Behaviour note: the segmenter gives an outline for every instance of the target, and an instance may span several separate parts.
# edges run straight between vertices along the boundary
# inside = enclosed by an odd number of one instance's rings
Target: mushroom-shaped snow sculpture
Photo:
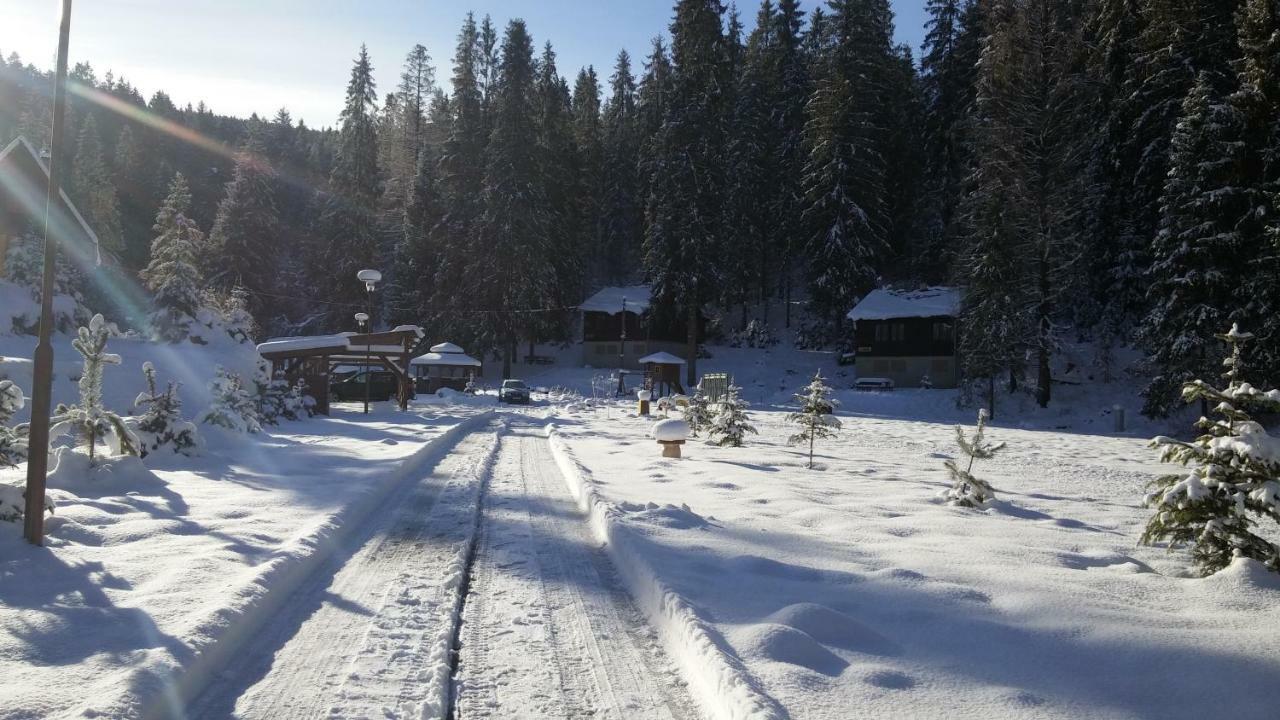
[[[668,419],[659,421],[653,425],[651,433],[654,438],[663,448],[662,457],[675,458],[681,458],[681,453],[680,445],[684,445],[690,434],[690,428],[687,422],[681,419]]]

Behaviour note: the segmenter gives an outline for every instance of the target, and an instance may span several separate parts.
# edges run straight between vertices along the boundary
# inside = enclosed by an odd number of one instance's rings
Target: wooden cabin
[[[23,137],[18,137],[0,151],[0,278],[6,277],[5,262],[12,241],[28,233],[43,238],[49,175],[47,163],[37,150]],[[100,263],[98,237],[63,190],[51,218],[51,232],[58,241],[60,254],[86,270]]]
[[[464,390],[470,378],[483,376],[483,362],[468,355],[458,345],[448,342],[443,342],[432,346],[426,354],[413,358],[410,363],[417,391],[422,393],[433,394],[445,387],[458,391]]]
[[[579,306],[581,321],[582,364],[586,367],[615,368],[638,370],[642,368],[641,358],[657,352],[682,353],[687,351],[687,323],[683,318],[667,320],[654,310],[651,289],[646,285],[607,287],[595,293]]]
[[[855,365],[859,380],[880,378],[889,380],[897,387],[918,387],[953,388],[958,385],[959,377],[956,330],[962,292],[955,288],[935,287],[908,291],[881,289],[872,291],[847,314],[855,324]]]

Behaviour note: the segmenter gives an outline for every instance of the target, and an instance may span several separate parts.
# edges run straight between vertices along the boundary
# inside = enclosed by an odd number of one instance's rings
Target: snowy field
[[[1043,412],[1022,396],[1005,400],[990,434],[1009,448],[974,471],[995,484],[999,501],[981,512],[949,507],[937,498],[947,483],[942,461],[955,456],[954,423],[972,421],[950,391],[838,392],[843,431],[818,447],[817,468],[787,443],[786,402],[818,367],[844,389],[853,378],[826,353],[714,348],[700,372],[730,371],[744,388],[758,432],[739,450],[689,441],[680,460],[664,459],[634,401],[591,386],[604,372],[565,366],[516,368],[538,391],[530,408],[499,406],[492,395],[420,398],[406,414],[379,403],[369,418],[341,403],[332,417],[282,424],[261,435],[231,436],[203,429],[209,444],[201,458],[118,463],[119,474],[87,484],[66,470],[51,479],[57,506],[46,550],[26,546],[15,523],[0,527],[0,718],[87,717],[299,718],[319,717],[458,717],[761,718],[1274,718],[1280,669],[1280,580],[1243,561],[1208,579],[1194,578],[1187,555],[1135,544],[1150,511],[1139,506],[1144,485],[1160,468],[1145,441],[1163,428],[1130,415],[1127,431],[1116,433],[1112,405],[1136,406],[1128,387],[1087,382],[1062,388],[1060,402]],[[141,362],[154,360],[162,377],[183,379],[188,416],[201,409],[214,362],[247,368],[253,357],[234,345],[211,351],[118,340],[124,364],[107,370],[109,406],[126,407],[141,383]],[[26,338],[0,338],[0,370],[25,385]],[[73,400],[76,368],[59,345],[57,400]],[[21,470],[0,470],[0,482],[21,483]]]

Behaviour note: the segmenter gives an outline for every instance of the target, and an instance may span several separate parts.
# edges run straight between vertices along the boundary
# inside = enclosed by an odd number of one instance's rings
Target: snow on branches
[[[138,455],[140,451],[138,438],[119,415],[103,407],[103,374],[105,365],[118,365],[122,361],[118,355],[106,352],[109,330],[102,314],[97,314],[91,320],[88,327],[80,327],[77,338],[71,344],[83,356],[83,370],[79,382],[80,404],[68,406],[60,404],[51,419],[50,437],[55,438],[69,431],[85,439],[91,465],[94,461],[96,445],[99,439],[105,439],[114,455]]]
[[[1280,572],[1280,546],[1253,531],[1260,519],[1280,523],[1280,438],[1271,437],[1248,411],[1280,412],[1280,390],[1260,391],[1241,379],[1241,349],[1253,336],[1233,325],[1230,332],[1217,336],[1231,347],[1231,354],[1223,363],[1228,386],[1221,390],[1199,379],[1183,385],[1182,398],[1186,402],[1206,401],[1218,418],[1201,418],[1197,424],[1203,433],[1190,443],[1167,437],[1155,437],[1151,446],[1161,450],[1161,461],[1189,467],[1189,472],[1165,475],[1154,481],[1144,501],[1156,510],[1140,540],[1147,545],[1168,540],[1170,549],[1189,543],[1197,568],[1206,576],[1226,567],[1235,557],[1247,557],[1263,563],[1272,571]]]
[[[749,418],[745,411],[749,404],[740,397],[740,387],[730,384],[726,395],[717,405],[715,417],[709,429],[710,443],[722,446],[742,447],[746,434],[756,434],[757,430],[749,423]]]
[[[799,393],[794,396],[799,402],[800,409],[787,415],[787,421],[798,426],[799,430],[788,439],[789,444],[795,445],[807,443],[809,448],[808,468],[813,469],[814,444],[817,439],[824,439],[834,436],[841,427],[841,423],[834,415],[835,408],[839,403],[831,397],[833,390],[818,371],[811,382]]]
[[[688,425],[692,436],[697,437],[700,432],[707,430],[712,426],[713,416],[709,400],[700,383],[689,398],[682,412],[683,418]]]
[[[197,422],[225,428],[239,433],[257,433],[262,430],[257,398],[245,385],[241,376],[218,365],[215,372],[215,377],[208,383],[212,403],[197,417]]]
[[[183,420],[181,416],[181,401],[177,393],[177,385],[170,381],[163,391],[158,390],[155,369],[152,363],[146,362],[142,367],[148,388],[138,395],[134,403],[135,407],[144,409],[135,426],[140,443],[142,457],[167,448],[173,453],[191,456],[199,450],[199,442],[196,427],[193,423]]]
[[[995,497],[993,488],[987,481],[973,476],[971,471],[976,460],[992,458],[999,451],[1004,448],[1005,443],[992,443],[985,440],[985,432],[988,415],[986,409],[980,409],[978,415],[976,429],[972,438],[967,437],[962,427],[956,426],[956,440],[962,454],[969,457],[965,469],[961,470],[955,460],[949,459],[944,462],[954,485],[944,493],[944,498],[952,505],[963,507],[980,507]]]
[[[17,412],[25,406],[25,400],[21,390],[12,380],[0,380],[0,467],[15,465],[26,458],[26,445],[25,428],[9,428],[7,424]]]

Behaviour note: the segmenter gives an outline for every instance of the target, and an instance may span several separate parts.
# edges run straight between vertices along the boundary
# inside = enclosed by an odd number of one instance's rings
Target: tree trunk
[[[1049,315],[1049,285],[1048,260],[1042,253],[1039,265],[1039,289],[1040,295],[1038,307],[1039,323],[1039,333],[1037,353],[1037,389],[1036,396],[1038,404],[1042,408],[1048,407],[1051,397],[1050,340],[1051,327]]]
[[[987,407],[989,419],[994,420],[996,415],[995,400],[995,386],[994,375],[988,377],[987,398]]]
[[[502,379],[506,380],[511,378],[512,354],[512,350],[516,344],[515,339],[509,337],[504,344],[503,351],[503,362]]]
[[[813,468],[814,447],[815,435],[814,428],[810,428],[809,456],[808,469],[812,470]]]
[[[784,306],[785,328],[790,330],[791,324],[791,279],[789,273],[784,278]]]
[[[699,310],[695,292],[694,302],[690,304],[688,323],[687,378],[687,385],[693,388],[696,384],[697,371],[696,369],[698,349],[698,330]]]

